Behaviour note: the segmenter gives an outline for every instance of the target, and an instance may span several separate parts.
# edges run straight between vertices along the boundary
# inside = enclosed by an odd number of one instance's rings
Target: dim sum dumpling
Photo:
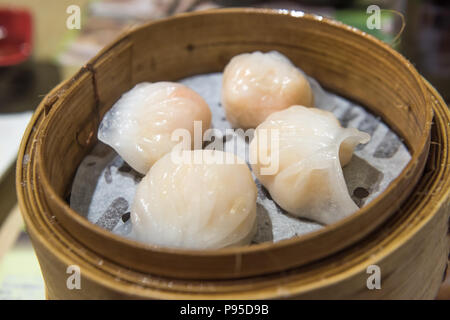
[[[247,128],[255,128],[271,114],[294,105],[302,105],[313,108],[313,96],[310,85],[304,75],[294,66],[290,60],[279,52],[273,51],[266,53],[257,51],[252,53],[245,53],[233,57],[224,70],[222,86],[222,100],[226,113],[227,118],[234,127]]]
[[[109,145],[134,169],[142,174],[146,174],[154,162],[172,149],[178,142],[171,139],[172,131],[181,128],[187,129],[193,137],[194,121],[201,121],[203,131],[210,127],[211,119],[211,113],[207,104],[201,96],[186,86],[177,83],[167,82],[148,83],[144,82],[137,85],[121,97],[107,113],[103,119],[98,132],[99,140]]]
[[[253,139],[250,145],[250,155],[253,171],[261,182],[268,190],[274,200],[284,209],[295,216],[307,218],[325,224],[331,224],[355,212],[358,208],[349,195],[341,166],[345,165],[350,161],[355,146],[361,143],[367,143],[370,139],[370,135],[353,128],[342,128],[339,122],[332,113],[314,108],[308,108],[301,106],[293,106],[285,110],[272,114],[261,124],[257,128]],[[262,169],[272,167],[270,174],[263,174]],[[257,138],[264,134],[268,135],[266,139]],[[269,161],[261,161],[269,154]],[[277,132],[279,137],[274,139]]]
[[[138,186],[131,212],[131,217],[133,232],[136,239],[150,244],[171,247],[195,249],[213,249],[236,245],[248,244],[256,231],[256,202],[257,190],[250,171],[244,161],[237,162],[238,158],[234,154],[211,150],[184,151],[194,158],[204,159],[199,163],[195,162],[188,163],[174,161],[169,153],[156,162]],[[222,160],[226,156],[233,159],[233,164],[225,164]]]

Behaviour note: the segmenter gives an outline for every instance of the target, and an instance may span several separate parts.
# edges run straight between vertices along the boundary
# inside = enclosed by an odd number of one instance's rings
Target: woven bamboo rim
[[[18,181],[31,185],[34,191],[34,196],[24,214],[37,215],[43,212],[52,224],[62,226],[89,249],[108,259],[128,268],[150,274],[185,279],[231,279],[278,272],[298,267],[328,256],[356,243],[382,224],[398,209],[417,183],[424,166],[429,146],[429,132],[432,114],[430,99],[423,82],[415,70],[404,58],[382,42],[357,30],[331,20],[311,15],[288,14],[284,11],[245,9],[228,9],[197,13],[186,14],[152,23],[128,32],[113,44],[105,49],[73,78],[52,91],[41,104],[22,145],[20,162],[28,141],[33,141],[28,167],[33,166],[32,175],[25,176],[18,171]],[[146,80],[156,80],[164,74],[170,80],[194,74],[220,70],[231,56],[246,49],[264,49],[297,50],[291,43],[274,42],[266,33],[259,39],[259,35],[250,34],[260,40],[256,42],[239,40],[245,33],[239,34],[227,42],[220,38],[199,50],[202,61],[193,60],[195,64],[182,71],[174,67],[162,71],[155,68],[153,58],[137,62],[132,60],[133,46],[144,45],[147,31],[172,32],[172,28],[188,25],[193,21],[198,24],[223,20],[227,22],[251,21],[255,25],[268,22],[284,24],[286,28],[309,28],[312,37],[327,40],[323,42],[318,41],[314,49],[302,47],[303,56],[316,62],[318,66],[294,60],[297,64],[327,87],[364,103],[379,115],[403,136],[412,153],[412,159],[399,177],[374,201],[347,219],[307,235],[274,243],[266,243],[247,247],[205,251],[165,249],[145,245],[121,238],[92,224],[71,210],[63,198],[75,168],[94,143],[98,120],[125,89],[115,87],[113,83],[125,83],[129,87],[134,83]],[[83,112],[90,105],[89,120],[81,130],[76,132],[75,140],[62,154],[70,160],[58,167],[53,157],[58,151],[49,147],[60,145],[62,135],[55,134],[58,125],[61,133],[71,132],[72,117],[66,124],[68,102],[81,93],[86,93],[71,111]],[[356,80],[336,81],[342,74],[336,70],[344,68],[344,74],[353,75],[343,59],[328,53],[326,46],[330,40],[337,51],[351,49],[353,62],[361,68],[358,72],[359,80],[366,80],[374,88],[385,94],[387,98],[372,95],[370,101],[366,87],[356,86],[350,89],[346,86]],[[411,104],[394,104],[392,110],[383,109],[374,102],[385,99],[399,102],[400,97]],[[135,63],[133,74],[114,69],[119,62],[131,63]],[[360,63],[368,60],[368,56],[385,69],[379,69]],[[397,79],[402,82],[394,82],[395,94],[382,81],[387,79]],[[118,78],[111,82],[113,87],[105,86],[114,70]],[[226,54],[214,60],[214,50],[225,50]],[[141,73],[147,68],[154,70],[154,79],[148,79],[149,74]],[[18,187],[21,200],[30,190]],[[187,45],[185,55],[196,54],[194,50]],[[395,121],[405,119],[411,122],[406,125]],[[318,51],[326,53],[315,61]],[[185,33],[177,41],[189,36]],[[193,46],[202,48],[198,42]]]

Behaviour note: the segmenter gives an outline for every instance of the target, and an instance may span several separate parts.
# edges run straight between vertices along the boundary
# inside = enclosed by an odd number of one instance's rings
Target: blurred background
[[[34,110],[45,95],[56,85],[73,74],[102,48],[129,27],[182,12],[204,10],[223,7],[260,7],[299,10],[333,18],[363,30],[384,41],[406,56],[416,67],[422,75],[434,85],[448,103],[450,99],[450,0],[394,0],[390,1],[360,0],[301,0],[297,1],[227,0],[28,0],[0,0],[0,198],[0,299],[44,299],[44,286],[37,261],[23,225],[17,205],[14,183],[14,172],[15,160],[22,134]],[[370,29],[367,25],[367,20],[371,13],[366,13],[369,5],[377,5],[381,9],[381,29]],[[450,276],[445,277],[438,299],[450,299]],[[79,7],[80,29],[74,19]]]

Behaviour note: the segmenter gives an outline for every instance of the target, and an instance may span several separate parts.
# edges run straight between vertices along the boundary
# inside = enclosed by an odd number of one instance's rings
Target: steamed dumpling
[[[248,167],[243,160],[239,161],[234,154],[211,150],[184,151],[190,158],[191,162],[175,161],[172,157],[172,152],[167,154],[156,162],[138,186],[131,212],[131,218],[135,238],[140,241],[161,246],[195,249],[213,249],[236,245],[249,244],[256,230],[256,202],[257,190],[250,171]],[[232,160],[233,164],[224,164],[224,156]],[[191,159],[202,159],[196,163]]]
[[[360,143],[367,143],[370,139],[370,135],[353,128],[342,128],[339,122],[332,113],[314,108],[308,108],[301,106],[293,106],[285,110],[270,115],[255,131],[255,135],[250,145],[250,157],[253,170],[260,181],[268,190],[273,199],[284,209],[295,216],[307,218],[325,224],[331,224],[355,212],[358,208],[349,195],[341,166],[345,165],[350,161],[354,147]]]
[[[292,63],[288,58],[276,51],[266,53],[258,52],[246,53],[235,56],[226,67],[223,74],[222,93],[222,103],[225,109],[228,121],[235,127],[246,128],[254,128],[266,119],[271,113],[279,111],[294,105],[302,105],[313,108],[313,95],[309,83],[305,77]]]
[[[106,114],[99,128],[98,139],[109,145],[134,169],[142,174],[146,174],[152,165],[165,154],[170,151],[178,142],[171,139],[172,132],[176,129],[183,128],[188,130],[193,137],[194,121],[201,121],[203,132],[210,127],[211,119],[211,113],[207,104],[201,96],[186,86],[177,83],[167,82],[159,82],[157,83],[140,83],[121,97]]]

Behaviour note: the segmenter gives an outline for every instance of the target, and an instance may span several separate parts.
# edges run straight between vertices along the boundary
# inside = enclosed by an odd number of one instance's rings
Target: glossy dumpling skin
[[[314,106],[311,88],[306,78],[292,63],[288,58],[276,51],[265,53],[257,51],[252,53],[245,53],[233,57],[224,70],[222,86],[222,103],[225,109],[227,118],[233,127],[248,128],[254,128],[266,119],[271,113],[279,111],[294,105]]]
[[[284,209],[295,216],[307,218],[325,224],[331,224],[355,212],[358,208],[349,195],[341,166],[345,165],[350,161],[355,146],[361,143],[367,143],[370,139],[370,135],[353,128],[342,128],[339,122],[332,113],[314,108],[308,108],[301,106],[293,106],[285,110],[270,115],[255,131],[255,135],[250,145],[250,158],[254,163],[252,168],[258,179],[268,190],[274,200]],[[267,143],[259,143],[258,136],[273,129],[278,130],[278,139],[266,139]],[[278,158],[278,169],[271,174],[263,175],[261,170],[269,164],[273,164]],[[271,154],[270,162],[266,161],[263,166],[261,159],[266,154]]]
[[[172,149],[177,143],[171,139],[172,132],[176,129],[183,128],[189,130],[193,137],[194,121],[202,121],[202,131],[209,129],[211,121],[211,112],[207,104],[201,96],[186,86],[177,83],[167,82],[148,83],[144,82],[137,85],[121,97],[107,113],[103,119],[98,132],[98,139],[109,145],[134,169],[142,174],[146,174],[154,162]]]
[[[210,150],[188,150],[189,154],[203,157],[206,161],[199,164],[186,164],[173,161],[170,153],[166,155],[156,162],[138,186],[131,212],[134,237],[138,240],[146,243],[160,246],[191,249],[214,249],[231,246],[249,244],[256,230],[256,202],[257,190],[250,171],[246,163],[236,164],[224,164],[216,161],[215,156],[224,157],[226,152]],[[234,154],[229,154],[233,159],[237,159]]]

